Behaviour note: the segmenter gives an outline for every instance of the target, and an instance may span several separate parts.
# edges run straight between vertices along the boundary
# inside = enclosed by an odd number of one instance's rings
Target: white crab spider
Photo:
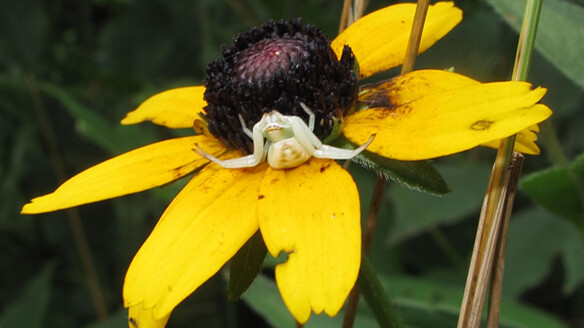
[[[236,168],[253,167],[267,159],[268,163],[271,167],[279,169],[295,167],[305,162],[312,156],[319,158],[338,159],[350,159],[360,153],[372,142],[375,135],[371,136],[367,142],[359,148],[352,150],[339,148],[323,144],[314,133],[315,115],[304,103],[300,105],[309,116],[309,122],[308,126],[300,117],[283,115],[275,110],[264,114],[261,120],[255,124],[252,132],[247,128],[241,114],[239,117],[244,133],[252,138],[254,146],[253,154],[235,159],[221,160],[207,153],[197,145],[196,153],[225,168],[235,169]]]

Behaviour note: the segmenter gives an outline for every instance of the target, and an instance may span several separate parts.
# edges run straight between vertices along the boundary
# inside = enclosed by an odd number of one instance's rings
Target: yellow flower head
[[[208,66],[205,85],[170,90],[153,96],[124,118],[123,125],[149,121],[172,128],[194,128],[199,134],[158,142],[123,154],[90,168],[67,181],[54,192],[34,199],[23,207],[22,213],[32,214],[57,210],[141,191],[166,184],[200,169],[170,204],[130,265],[124,284],[124,304],[129,310],[129,327],[163,327],[178,304],[218,271],[259,230],[269,253],[277,257],[282,251],[288,254],[287,260],[275,268],[275,278],[284,302],[298,322],[305,323],[312,312],[336,315],[357,279],[361,250],[359,197],[353,178],[333,158],[352,158],[366,147],[369,155],[400,160],[423,160],[460,152],[481,145],[492,145],[502,138],[519,133],[516,149],[528,153],[539,152],[535,144],[537,124],[551,115],[550,109],[538,103],[546,91],[521,82],[481,83],[458,74],[435,70],[421,70],[357,89],[357,80],[402,64],[415,10],[414,4],[399,4],[382,9],[360,19],[329,43],[316,27],[301,25],[299,21],[272,23],[236,37],[234,46],[224,50],[224,58]],[[430,6],[419,52],[426,49],[452,29],[462,18],[462,13],[448,1]],[[341,133],[360,149],[355,150],[336,148],[321,142],[332,140]]]

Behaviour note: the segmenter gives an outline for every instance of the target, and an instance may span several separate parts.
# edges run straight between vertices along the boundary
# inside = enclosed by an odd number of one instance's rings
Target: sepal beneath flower
[[[246,243],[229,262],[229,271],[228,296],[230,300],[238,299],[250,286],[260,272],[264,260],[267,253],[266,247],[263,241],[261,233],[258,230]]]
[[[128,113],[121,123],[125,125],[140,123],[146,121],[151,121],[156,124],[172,128],[192,128],[194,120],[199,117],[199,114],[203,112],[203,109],[207,104],[203,97],[205,90],[205,86],[194,86],[190,87],[176,88],[159,93],[149,98],[133,111]]]
[[[359,63],[359,78],[363,79],[377,73],[402,64],[404,60],[416,8],[416,3],[404,3],[390,6],[376,11],[361,18],[347,28],[332,41],[331,46],[339,59],[344,45],[349,45]],[[429,7],[426,18],[418,53],[423,52],[445,35],[462,20],[462,11],[454,6],[453,2],[440,2]]]
[[[443,177],[429,161],[402,161],[386,158],[365,150],[352,159],[366,168],[373,170],[385,178],[390,179],[408,188],[436,195],[443,195],[451,191]],[[350,142],[342,135],[332,144],[337,147],[347,149],[354,149],[358,147]]]
[[[31,214],[48,212],[117,197],[142,191],[166,184],[187,175],[209,161],[193,151],[195,144],[202,145],[210,154],[217,156],[225,151],[225,147],[215,139],[202,136],[191,136],[162,141],[139,148],[110,159],[92,167],[80,173],[68,180],[52,193],[34,199],[23,207],[21,214]]]
[[[306,164],[286,170],[268,168],[266,176],[260,185],[258,211],[260,227],[266,245],[271,255],[277,257],[282,251],[288,254],[288,260],[275,268],[276,281],[284,302],[298,322],[305,323],[309,318],[312,310],[317,314],[324,311],[331,316],[337,314],[344,303],[357,278],[361,253],[360,212],[359,197],[355,183],[349,173],[333,160],[311,158]]]

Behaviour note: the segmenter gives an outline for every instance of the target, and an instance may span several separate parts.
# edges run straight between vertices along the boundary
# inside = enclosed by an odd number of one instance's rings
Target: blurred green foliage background
[[[220,56],[220,44],[229,44],[233,35],[270,19],[302,17],[304,22],[320,26],[332,39],[336,34],[343,1],[309,0],[174,0],[0,0],[0,250],[0,327],[126,327],[121,292],[125,270],[173,195],[180,189],[181,182],[160,189],[64,211],[34,216],[19,216],[22,205],[33,197],[53,191],[65,178],[117,154],[157,140],[188,134],[193,131],[174,131],[148,124],[121,127],[118,121],[148,96],[172,87],[202,84],[206,64]],[[503,294],[502,327],[584,327],[584,157],[584,90],[584,0],[549,0],[545,4],[529,81],[550,89],[543,101],[555,112],[540,134],[542,155],[527,157],[510,229]],[[480,149],[434,161],[454,192],[439,198],[389,184],[371,258],[406,324],[415,327],[451,327],[455,325],[480,208],[495,150]],[[485,82],[510,79],[523,6],[523,0],[456,1],[466,18],[454,31],[418,59],[417,68],[449,68]],[[266,276],[260,277],[240,301],[227,301],[224,273],[215,276],[175,310],[168,327],[291,327],[295,326],[269,277],[271,261],[266,261]],[[74,239],[78,217],[96,269],[102,307],[95,305],[84,268],[87,258]],[[355,165],[350,168],[360,188],[364,214],[368,207],[375,175]],[[313,316],[306,327],[339,327],[342,317]],[[355,327],[377,326],[364,303]],[[370,2],[369,12],[392,2],[377,0]],[[396,74],[394,70],[381,77],[386,78]]]

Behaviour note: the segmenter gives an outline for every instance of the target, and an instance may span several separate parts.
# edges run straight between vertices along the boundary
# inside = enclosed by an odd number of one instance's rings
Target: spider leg
[[[308,127],[310,131],[314,131],[315,121],[315,114],[311,111],[309,107],[307,106],[302,102],[300,102],[300,104],[303,109],[309,116],[309,123]]]
[[[254,147],[254,152],[253,154],[258,162],[258,163],[264,161],[267,155],[267,151],[269,148],[269,139],[264,144],[264,136],[260,128],[259,122],[254,125],[253,130],[252,136]]]
[[[254,153],[250,155],[238,158],[225,160],[221,160],[204,151],[198,144],[195,144],[196,148],[195,152],[205,158],[225,168],[233,169],[237,168],[252,167],[256,166],[260,163],[265,160],[267,154],[266,150],[269,145],[269,141],[264,145],[264,139],[262,134],[257,124],[254,127],[253,137],[254,143]]]
[[[353,150],[339,148],[327,145],[323,145],[314,151],[313,156],[318,158],[341,159],[350,159],[357,155],[367,148],[371,143],[375,137],[375,134],[372,134],[366,143],[359,147]]]
[[[309,128],[303,120],[298,117],[294,116],[289,118],[294,137],[299,143],[302,146],[312,155],[316,149],[320,148],[322,145],[321,141],[316,136]]]
[[[261,163],[255,158],[254,154],[238,158],[225,160],[221,160],[213,156],[206,152],[197,144],[195,144],[196,148],[195,152],[205,158],[219,165],[224,168],[232,169],[249,167],[253,167]]]
[[[244,120],[241,114],[238,115],[238,116],[241,123],[243,132],[252,139],[253,139],[253,135],[251,130],[248,129]]]

